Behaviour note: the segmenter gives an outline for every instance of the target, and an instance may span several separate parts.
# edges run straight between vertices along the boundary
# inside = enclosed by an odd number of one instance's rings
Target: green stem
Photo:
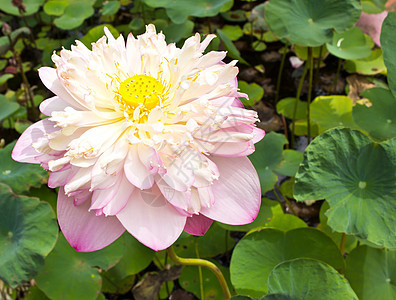
[[[316,71],[315,69],[314,84],[314,85],[315,90],[318,84],[319,76],[320,65],[322,60],[323,50],[324,46],[322,45],[320,48],[319,52],[319,56],[317,60]]]
[[[296,97],[296,101],[293,112],[292,126],[291,139],[291,144],[290,148],[293,149],[293,147],[295,140],[295,124],[297,109],[298,101],[299,103],[302,88],[305,78],[308,68],[308,64],[306,61],[304,68],[303,73],[300,80],[297,91]]]
[[[341,69],[342,64],[342,60],[340,57],[338,60],[338,64],[335,78],[334,79],[330,88],[330,93],[334,93],[334,89],[336,88],[338,81]]]
[[[276,103],[278,102],[279,98],[280,87],[282,75],[284,67],[284,65],[287,53],[288,43],[288,41],[285,46],[285,51],[284,49],[282,57],[280,67],[278,74],[276,87],[275,102]]]
[[[311,135],[310,118],[310,106],[312,94],[312,90],[313,72],[314,67],[313,62],[313,54],[312,47],[308,47],[308,57],[310,70],[309,75],[309,85],[308,89],[307,106],[307,131],[308,145],[310,142]]]
[[[201,299],[204,299],[204,289],[203,284],[202,267],[200,266],[198,266],[199,277],[200,283],[200,291]],[[194,240],[195,252],[198,259],[200,258],[199,253],[197,239],[197,237],[196,236]]]
[[[219,268],[213,263],[209,261],[201,259],[183,258],[178,257],[174,250],[172,246],[167,249],[167,251],[169,256],[175,263],[188,266],[201,266],[206,268],[213,272],[214,274],[217,278],[222,288],[224,295],[225,299],[229,299],[232,297],[225,279]]]
[[[340,244],[340,250],[343,256],[344,252],[346,239],[346,233],[343,233],[342,236]]]
[[[285,200],[293,215],[297,216],[298,218],[298,215],[291,204],[291,202],[289,200],[282,192],[279,185],[277,184],[276,183],[276,188],[277,188],[279,192]],[[274,188],[274,190],[276,194],[276,190]]]

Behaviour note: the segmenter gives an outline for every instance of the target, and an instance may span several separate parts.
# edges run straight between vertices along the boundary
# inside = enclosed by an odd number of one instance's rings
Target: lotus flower
[[[264,132],[253,125],[257,120],[256,112],[244,109],[238,97],[245,96],[238,92],[236,76],[238,72],[236,61],[226,64],[222,61],[227,53],[214,51],[202,54],[215,35],[209,35],[201,42],[199,33],[187,39],[181,49],[174,44],[167,44],[163,33],[156,33],[154,25],[147,25],[145,33],[135,38],[131,33],[125,42],[121,35],[116,40],[106,27],[104,36],[92,45],[92,52],[79,41],[69,50],[64,49],[51,57],[57,68],[43,67],[38,71],[41,81],[56,95],[40,103],[40,110],[47,118],[32,125],[23,133],[14,148],[12,158],[20,162],[38,163],[51,172],[48,182],[50,188],[60,187],[57,204],[58,222],[67,240],[76,250],[84,252],[100,249],[113,242],[126,230],[142,243],[155,250],[162,250],[172,245],[183,231],[196,235],[203,235],[214,220],[229,224],[244,224],[254,221],[259,209],[261,196],[258,176],[247,156],[254,151],[254,143],[263,138]]]

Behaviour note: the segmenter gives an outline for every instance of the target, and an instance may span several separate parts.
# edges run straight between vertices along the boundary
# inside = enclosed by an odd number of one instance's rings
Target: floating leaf
[[[239,38],[243,36],[243,31],[240,26],[236,25],[224,25],[221,30],[224,32],[231,41],[235,41],[239,39]]]
[[[303,153],[300,152],[295,150],[289,149],[287,149],[282,152],[283,158],[279,165],[273,170],[278,174],[286,176],[293,177],[296,175],[300,164],[303,160]]]
[[[66,7],[70,4],[68,1],[64,0],[51,0],[45,3],[43,8],[45,13],[49,15],[57,16],[61,16],[64,12]]]
[[[72,3],[66,7],[62,16],[55,19],[54,23],[58,28],[66,30],[70,30],[79,27],[84,21],[84,20],[88,18],[94,14],[94,10],[91,4],[84,2],[79,3]]]
[[[352,73],[357,73],[365,75],[373,75],[381,73],[386,73],[386,68],[383,60],[382,51],[380,48],[376,48],[371,51],[370,56],[360,59],[349,60],[345,62],[344,67],[347,72]]]
[[[0,168],[0,181],[10,186],[15,193],[20,193],[27,192],[31,186],[36,187],[40,187],[45,180],[47,176],[47,171],[43,169],[40,165],[33,164],[21,163],[14,161],[11,157],[12,150],[15,145],[15,142],[7,145],[4,149],[0,149],[0,159],[1,163]]]
[[[396,248],[396,221],[394,217],[396,212],[396,204],[394,200],[396,196],[396,156],[394,144],[394,139],[380,144],[374,142],[361,132],[344,128],[336,128],[327,131],[318,137],[306,148],[303,161],[296,176],[294,191],[295,199],[299,201],[310,199],[316,200],[325,198],[331,207],[326,214],[328,218],[328,224],[334,231],[354,234],[378,245],[390,248]]]
[[[281,162],[283,158],[283,146],[288,143],[288,142],[284,135],[273,132],[266,135],[267,136],[255,145],[256,151],[252,154],[249,157],[258,173],[261,185],[262,194],[272,189],[277,180],[277,176],[271,171],[276,168]]]
[[[268,291],[268,277],[272,269],[277,265],[287,260],[303,257],[317,259],[329,264],[336,269],[340,269],[344,268],[344,260],[337,246],[327,235],[316,229],[312,228],[304,228],[294,229],[286,232],[270,228],[266,228],[249,234],[242,238],[235,248],[231,260],[230,270],[231,274],[231,281],[236,290],[240,294],[257,297],[261,296]]]
[[[344,59],[361,59],[370,56],[371,52],[371,48],[373,48],[374,44],[373,40],[368,36],[363,33],[361,29],[357,27],[353,27],[353,28],[345,32],[341,33],[335,33],[331,43],[327,43],[327,48],[330,53],[335,56]]]
[[[33,278],[44,264],[44,257],[51,251],[55,244],[58,233],[58,228],[54,213],[48,204],[37,199],[25,196],[18,196],[13,193],[7,185],[0,183],[0,278],[7,284],[14,288],[21,283],[26,282]]]
[[[299,299],[310,300],[325,299],[329,300],[350,299],[358,299],[355,293],[352,289],[347,280],[332,267],[322,262],[316,260],[304,258],[305,259],[297,259],[284,262],[275,267],[271,272],[268,279],[268,289],[270,294],[280,294],[288,297],[288,299]]]
[[[105,2],[101,10],[102,15],[106,16],[107,15],[112,15],[116,14],[121,6],[121,3],[117,0],[112,0],[114,1],[109,1]]]
[[[353,109],[353,118],[357,124],[374,138],[378,140],[383,140],[392,138],[396,136],[396,99],[390,91],[382,88],[373,88],[363,92],[361,96],[368,98],[373,105],[369,107],[357,104]]]
[[[396,251],[389,251],[385,249],[376,249],[365,246],[360,246],[352,251],[348,256],[346,260],[347,267],[346,268],[345,275],[354,290],[361,300],[394,299],[396,299],[396,275],[395,271],[396,261]]]
[[[320,96],[314,99],[314,100],[311,104],[311,119],[318,125],[320,134],[329,129],[335,127],[342,126],[352,128],[357,128],[357,126],[353,120],[352,113],[353,100],[345,96],[332,95],[334,96]]]
[[[142,0],[147,5],[156,8],[161,7],[165,8],[167,13],[169,17],[174,23],[179,24],[184,23],[187,19],[188,16],[201,17],[209,17],[217,15],[222,9],[224,5],[229,5],[233,0],[215,0],[195,1],[173,0]]]
[[[283,211],[278,212],[280,213],[274,214],[274,215],[270,222],[268,222],[265,226],[265,227],[274,228],[280,230],[286,231],[299,228],[304,228],[309,226],[302,220],[294,215],[283,213]]]
[[[54,300],[83,299],[96,299],[101,289],[101,278],[96,266],[100,267],[106,270],[117,262],[122,256],[124,249],[123,239],[120,239],[104,249],[89,253],[84,253],[78,252],[71,247],[62,234],[61,234],[53,251],[46,257],[45,265],[41,270],[35,279],[39,288],[50,298]]]
[[[181,24],[176,24],[172,23],[163,30],[165,35],[167,43],[175,43],[181,40],[182,38],[190,36],[194,28],[194,24],[192,21],[188,20],[187,21]]]
[[[293,119],[294,109],[297,98],[289,97],[288,98],[284,98],[279,101],[276,105],[276,109],[278,114],[282,114],[286,117],[290,119]],[[299,100],[297,104],[296,115],[296,120],[302,119],[306,119],[307,102]]]
[[[21,13],[26,16],[36,13],[46,0],[23,0],[23,4],[25,8],[26,12]],[[12,4],[12,1],[1,1],[1,5],[0,9],[9,14],[15,15],[16,16],[20,16],[20,14],[18,8]]]
[[[257,103],[261,100],[264,94],[264,90],[262,87],[255,83],[248,84],[247,82],[241,80],[238,82],[238,86],[240,90],[240,92],[245,93],[249,96],[249,99],[244,98],[240,98],[242,103],[246,106],[252,106]]]
[[[282,38],[286,37],[294,44],[315,47],[331,41],[334,32],[342,32],[350,28],[358,21],[361,12],[360,1],[356,0],[324,0],[320,1],[312,0],[301,1],[297,0],[271,0],[267,5],[265,9],[265,17],[268,25],[275,34]]]

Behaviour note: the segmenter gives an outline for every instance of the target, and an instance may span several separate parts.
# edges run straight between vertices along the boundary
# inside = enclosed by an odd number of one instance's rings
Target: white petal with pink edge
[[[257,173],[249,159],[246,157],[235,158],[215,157],[210,157],[219,169],[220,175],[219,180],[214,182],[212,189],[215,201],[214,205],[209,208],[202,208],[201,213],[207,217],[220,222],[233,225],[240,225],[252,222],[257,217],[261,202],[261,192],[260,185]]]
[[[180,235],[186,223],[186,217],[178,213],[168,202],[163,196],[155,184],[150,190],[141,191],[136,188],[127,204],[121,212],[117,214],[117,217],[126,229],[138,240],[145,245],[157,251],[165,249],[172,245]]]
[[[61,229],[65,237],[72,247],[81,252],[88,252],[98,250],[110,244],[118,238],[125,230],[125,229],[116,217],[95,216],[94,212],[89,212],[88,209],[90,205],[89,200],[76,207],[73,203],[73,199],[66,196],[62,187],[58,195],[57,209],[58,221]]]

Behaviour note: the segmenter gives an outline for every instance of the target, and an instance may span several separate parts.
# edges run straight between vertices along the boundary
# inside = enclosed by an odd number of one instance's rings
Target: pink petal
[[[359,20],[356,24],[356,26],[360,28],[364,33],[368,35],[372,38],[376,45],[380,46],[380,36],[382,24],[388,13],[387,11],[384,11],[378,14],[369,14],[362,12],[361,16]]]
[[[67,107],[70,105],[57,96],[55,96],[45,100],[40,104],[39,108],[42,113],[48,116],[51,116],[51,113],[54,111],[62,111]]]
[[[58,171],[50,173],[48,181],[48,185],[50,188],[54,188],[65,185],[68,177],[71,170],[70,166],[68,166]]]
[[[124,166],[125,175],[132,184],[141,189],[148,189],[152,187],[154,183],[154,177],[149,170],[143,163],[140,159],[137,146],[133,146],[135,147],[131,147],[126,158]]]
[[[210,227],[213,222],[213,220],[208,218],[201,214],[197,215],[193,215],[192,217],[187,217],[186,226],[185,224],[184,231],[192,235],[196,235],[201,236],[205,234],[206,232]]]
[[[78,206],[74,206],[73,199],[66,196],[62,187],[59,191],[57,207],[58,221],[61,229],[65,237],[72,247],[81,252],[88,252],[98,250],[104,248],[118,238],[125,230],[125,229],[116,217],[95,216],[95,212],[87,212],[90,205],[89,201],[86,201],[82,204]]]
[[[254,138],[253,136],[252,142],[255,143],[259,142],[265,135],[265,131],[259,128],[255,127],[253,128],[253,132]]]
[[[117,216],[125,228],[136,238],[142,243],[156,251],[166,249],[175,242],[182,232],[186,222],[186,217],[178,213],[166,200],[161,193],[155,184],[150,190],[143,191],[135,189],[130,200],[125,207]]]
[[[34,163],[40,163],[34,158],[43,154],[37,152],[31,145],[40,139],[40,138],[44,138],[46,134],[59,130],[54,127],[55,123],[48,120],[49,119],[44,119],[32,125],[26,129],[18,140],[13,150],[12,154],[12,158],[17,161],[21,162]]]
[[[209,208],[202,208],[201,213],[214,220],[224,223],[234,225],[240,225],[252,222],[256,217],[260,208],[261,198],[261,194],[260,185],[257,173],[249,159],[247,157],[233,158],[218,157],[212,156],[211,159],[216,164],[219,169],[220,175],[219,180],[215,181],[212,187],[215,201],[214,205]]]
[[[103,209],[103,213],[106,215],[110,215],[112,216],[118,214],[126,205],[131,197],[132,194],[135,188],[127,179],[122,173],[120,176],[122,177],[121,182],[117,190],[117,192],[115,196]]]
[[[42,67],[38,70],[39,76],[44,85],[56,95],[58,96],[68,103],[70,106],[80,110],[86,110],[87,108],[86,106],[76,100],[63,86],[57,75],[56,69],[48,67]]]

